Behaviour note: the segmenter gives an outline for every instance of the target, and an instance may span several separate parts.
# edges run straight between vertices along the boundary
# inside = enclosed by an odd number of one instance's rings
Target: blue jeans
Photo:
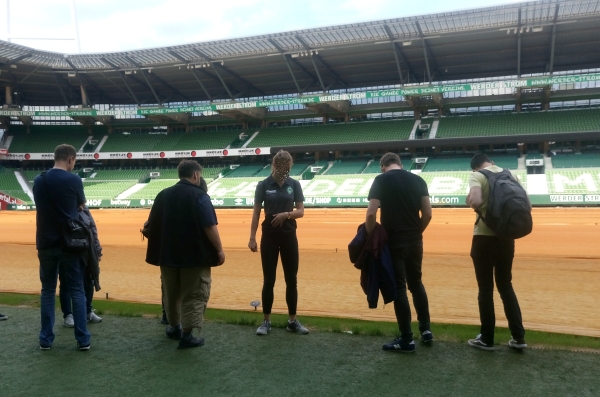
[[[72,309],[71,297],[68,290],[66,286],[65,276],[59,269],[59,278],[60,282],[59,291],[59,297],[61,308],[63,314],[63,318],[66,318],[69,314],[73,314]],[[92,313],[92,303],[94,292],[94,284],[92,279],[86,275],[84,277],[84,289],[86,301],[86,313]]]
[[[80,345],[86,345],[90,343],[90,334],[87,329],[86,316],[86,301],[84,291],[84,285],[85,265],[78,255],[63,252],[60,248],[37,251],[40,262],[40,279],[42,284],[41,297],[41,329],[39,337],[40,345],[51,346],[55,337],[53,330],[55,319],[55,299],[57,282],[59,270],[64,274],[64,281],[71,297],[73,304],[74,330],[75,338]]]

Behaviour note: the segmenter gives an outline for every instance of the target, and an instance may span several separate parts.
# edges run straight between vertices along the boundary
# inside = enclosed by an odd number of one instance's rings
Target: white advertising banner
[[[262,147],[260,148],[239,148],[206,150],[192,150],[170,151],[129,152],[110,152],[88,153],[77,153],[77,159],[84,160],[101,160],[124,159],[153,159],[164,158],[168,159],[175,158],[183,158],[224,157],[247,156],[266,155],[270,155],[270,147]],[[10,153],[0,154],[0,159],[15,160],[53,160],[54,156],[53,153]]]

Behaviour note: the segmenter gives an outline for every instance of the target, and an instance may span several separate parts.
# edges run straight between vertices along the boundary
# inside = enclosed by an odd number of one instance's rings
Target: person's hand
[[[282,212],[284,213],[275,214],[272,221],[271,220],[271,225],[274,227],[278,227],[282,225],[284,221],[288,219],[289,213],[287,212]]]
[[[249,249],[253,252],[257,252],[258,250],[257,243],[255,239],[253,238],[252,237],[249,241],[248,245]]]
[[[223,250],[222,250],[217,253],[218,259],[218,261],[217,266],[222,265],[225,261],[225,254]]]

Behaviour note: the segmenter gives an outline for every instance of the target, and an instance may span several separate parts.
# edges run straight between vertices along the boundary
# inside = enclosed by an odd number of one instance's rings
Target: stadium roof
[[[15,101],[21,105],[60,106],[82,104],[80,85],[85,87],[90,104],[146,104],[226,100],[383,86],[505,76],[514,76],[596,68],[600,68],[600,0],[544,0],[487,8],[361,23],[242,38],[115,53],[69,55],[38,50],[0,40],[0,85],[11,86],[18,94]]]

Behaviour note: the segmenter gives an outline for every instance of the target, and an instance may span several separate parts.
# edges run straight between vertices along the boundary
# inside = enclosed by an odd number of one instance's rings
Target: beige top
[[[469,191],[474,187],[481,187],[482,191],[482,204],[479,210],[485,218],[489,195],[489,184],[486,176],[479,172],[472,172],[468,179]],[[485,224],[481,219],[474,227],[473,235],[495,236],[495,233],[490,229]],[[484,169],[494,172],[502,172],[503,169],[495,165],[490,166]],[[519,183],[518,179],[513,173],[513,178]]]

